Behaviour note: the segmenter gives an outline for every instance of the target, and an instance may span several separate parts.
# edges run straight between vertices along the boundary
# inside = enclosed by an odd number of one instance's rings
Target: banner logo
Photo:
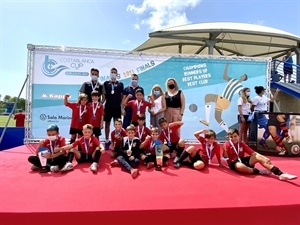
[[[49,77],[53,77],[57,75],[62,71],[66,69],[70,69],[66,66],[62,65],[57,66],[57,62],[53,59],[49,59],[49,57],[47,54],[45,57],[45,62],[44,60],[42,71],[44,74],[45,75]]]

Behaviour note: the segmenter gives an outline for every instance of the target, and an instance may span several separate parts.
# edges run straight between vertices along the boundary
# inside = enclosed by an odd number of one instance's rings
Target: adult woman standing
[[[185,100],[183,92],[179,89],[177,81],[173,78],[169,78],[166,82],[166,89],[167,91],[165,92],[166,108],[165,116],[168,122],[170,123],[178,121],[182,121],[182,117],[185,109]]]
[[[246,87],[242,89],[240,93],[240,97],[238,99],[238,115],[239,131],[241,139],[241,141],[243,141],[247,143],[248,141],[247,133],[249,129],[250,123],[248,120],[248,118],[251,112],[251,107],[250,92],[250,88]]]
[[[158,122],[159,119],[164,117],[165,116],[166,106],[166,101],[164,97],[164,94],[161,87],[157,84],[155,85],[154,85],[151,91],[151,94],[153,97],[155,105],[156,106],[152,107],[148,110],[150,114],[150,125],[154,127],[158,127],[160,132],[161,130],[161,129]]]

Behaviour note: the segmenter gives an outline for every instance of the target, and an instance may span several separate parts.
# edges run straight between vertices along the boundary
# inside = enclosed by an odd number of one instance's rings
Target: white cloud
[[[136,30],[140,30],[140,25],[138,24],[134,24],[134,29]]]
[[[197,6],[202,0],[144,0],[141,6],[137,6],[133,4],[127,5],[127,11],[132,12],[140,16],[146,16],[146,18],[143,18],[140,24],[143,25],[148,25],[151,30],[159,30],[163,28],[187,24],[190,23],[186,15],[186,10],[189,8],[193,8]]]
[[[123,44],[127,45],[131,43],[131,41],[127,39],[123,41]]]

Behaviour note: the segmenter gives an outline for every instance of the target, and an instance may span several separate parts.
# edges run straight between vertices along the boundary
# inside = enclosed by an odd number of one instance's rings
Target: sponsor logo
[[[299,145],[293,145],[291,148],[291,153],[295,155],[298,155],[300,151],[300,149]]]
[[[56,76],[61,72],[64,70],[69,69],[67,66],[61,65],[56,65],[58,64],[54,59],[50,59],[48,55],[46,55],[45,58],[45,60],[43,64],[42,71],[47,77],[52,77]]]
[[[40,120],[50,122],[59,122],[61,120],[71,120],[71,117],[70,116],[58,115],[52,115],[40,114]]]

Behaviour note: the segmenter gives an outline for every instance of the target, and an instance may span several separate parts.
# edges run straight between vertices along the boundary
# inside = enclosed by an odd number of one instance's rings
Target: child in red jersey
[[[132,94],[128,94],[123,103],[124,106],[128,106],[132,108],[132,119],[131,123],[135,126],[139,125],[138,124],[138,115],[140,114],[144,114],[145,116],[146,108],[147,107],[153,107],[156,105],[152,96],[149,96],[151,103],[147,101],[144,100],[144,96],[143,91],[142,89],[137,89],[135,92],[136,100],[132,100],[128,102],[128,99],[132,98]]]
[[[183,151],[185,146],[185,142],[184,140],[180,138],[179,133],[178,131],[183,124],[183,122],[181,121],[170,123],[167,122],[166,118],[162,117],[164,118],[159,119],[159,123],[162,129],[162,130],[160,134],[160,139],[162,142],[166,141],[167,145],[170,149],[170,153],[172,157],[173,150],[174,151],[176,151],[176,156],[174,160],[174,163],[176,163]]]
[[[147,167],[147,169],[149,169],[154,166],[157,168],[156,157],[155,149],[156,141],[159,140],[159,128],[155,127],[152,127],[151,130],[151,137],[145,138],[147,139],[143,142],[142,142],[140,146],[141,152],[140,158],[146,163]],[[163,160],[163,164],[166,165],[167,165],[167,161],[168,161],[170,157],[169,151],[170,150],[168,146],[163,144],[162,149],[162,150],[164,153]]]
[[[119,150],[121,145],[122,138],[126,136],[126,131],[123,127],[122,129],[122,120],[120,119],[116,119],[114,122],[115,131],[114,129],[111,133],[111,144],[110,149],[112,150],[111,154],[112,158],[116,158],[119,154]]]
[[[71,149],[68,153],[68,160],[64,167],[62,168],[61,172],[63,172],[68,171],[73,169],[73,167],[72,163],[74,155],[77,162],[80,163],[88,162],[92,162],[90,169],[93,172],[97,172],[98,165],[101,155],[105,153],[104,147],[103,146],[95,136],[93,136],[93,126],[89,124],[87,124],[83,126],[83,136],[77,140],[73,143],[62,148],[59,150],[65,151]],[[81,146],[82,151],[78,151],[77,146]]]
[[[68,98],[71,96],[69,94],[65,94],[64,99],[64,105],[72,109],[72,116],[70,128],[69,134],[70,132],[71,138],[70,143],[71,143],[75,142],[76,138],[80,138],[82,135],[82,126],[88,123],[88,107],[86,104],[88,100],[88,96],[85,94],[81,94],[79,95],[77,103],[72,103],[68,102]]]
[[[101,129],[103,129],[103,123],[104,109],[103,105],[99,102],[100,94],[98,91],[92,91],[91,94],[92,102],[88,103],[88,113],[89,125],[90,123],[93,127],[93,134],[99,141],[99,137],[101,134]]]
[[[174,165],[175,168],[179,168],[183,162],[188,156],[192,164],[191,167],[196,169],[199,170],[203,169],[206,166],[211,163],[212,158],[216,155],[219,165],[222,166],[221,159],[221,150],[220,146],[216,141],[216,133],[212,130],[204,130],[206,129],[195,132],[194,135],[199,141],[201,145],[200,149],[196,149],[196,147],[194,146],[189,146],[183,153],[179,158],[177,162]],[[204,137],[201,135],[204,134]]]
[[[35,156],[29,156],[28,161],[33,164],[31,168],[33,170],[40,170],[40,172],[47,172],[49,171],[54,172],[58,172],[60,168],[62,168],[66,162],[67,161],[67,157],[65,156],[65,152],[61,151],[56,152],[55,149],[63,147],[67,144],[65,142],[65,138],[59,135],[59,129],[57,125],[53,124],[52,124],[47,127],[47,138],[44,138],[46,139],[40,141],[38,148],[37,148]],[[40,160],[38,156],[39,148],[41,147],[48,148],[49,152],[44,154],[44,157],[47,158],[47,162],[46,166],[47,167],[42,169],[42,166]]]
[[[227,158],[227,162],[230,169],[237,172],[249,174],[270,174],[272,173],[278,176],[280,180],[289,180],[296,179],[297,176],[282,172],[278,167],[274,166],[270,160],[266,157],[254,151],[245,143],[240,141],[239,133],[237,129],[229,129],[228,132],[229,141],[225,142],[223,146],[224,149],[223,156]],[[268,170],[261,170],[254,167],[256,163],[262,164],[261,165]],[[248,156],[244,156],[245,152]]]
[[[138,173],[138,171],[137,167],[139,163],[140,149],[140,140],[136,137],[135,136],[135,128],[132,124],[126,128],[126,134],[127,136],[122,138],[121,145],[119,150],[120,154],[117,158],[117,160],[114,160],[110,165],[113,167],[119,165],[124,168],[130,173],[133,178],[137,177]]]
[[[145,115],[143,114],[139,114],[138,117],[138,126],[135,127],[136,131],[136,136],[141,142],[145,141],[146,137],[151,135],[151,132],[149,128],[144,125],[145,123]]]

